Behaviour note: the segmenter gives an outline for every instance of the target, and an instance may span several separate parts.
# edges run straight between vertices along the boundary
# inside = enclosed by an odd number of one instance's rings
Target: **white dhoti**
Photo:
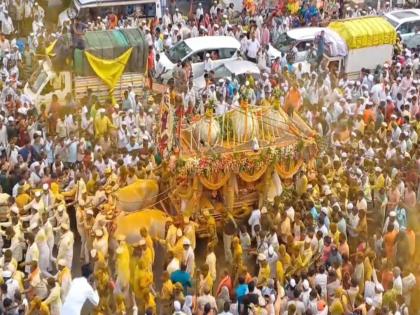
[[[49,248],[50,252],[50,262],[54,261],[53,260],[52,257],[53,259],[53,254],[54,244],[55,246],[54,242],[54,238],[53,237],[47,240],[47,244]]]
[[[73,254],[73,248],[66,248],[68,247],[62,248],[65,246],[60,246],[59,249],[56,260],[57,262],[61,259],[65,260],[66,262],[66,267],[68,267],[71,271],[72,266]]]
[[[73,256],[73,250],[72,250],[66,254],[63,258],[66,262],[66,266],[71,270],[72,266]]]
[[[37,244],[39,251],[39,262],[38,260],[39,267],[43,275],[50,278],[51,274],[47,271],[52,269],[51,268],[51,259],[50,249],[47,243],[48,242],[42,242]]]
[[[50,306],[50,315],[61,315],[61,311],[62,305],[61,300],[60,303],[51,303]]]
[[[81,239],[80,256],[80,259],[84,260],[85,258],[86,249],[85,251],[86,244],[86,236],[83,228],[79,229],[78,227],[78,231]]]
[[[232,261],[232,254],[231,245],[233,237],[232,235],[229,235],[223,232],[224,253],[225,255],[226,262],[231,263]]]

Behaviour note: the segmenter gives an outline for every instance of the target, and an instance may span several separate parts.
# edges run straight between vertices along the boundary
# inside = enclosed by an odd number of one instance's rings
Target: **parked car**
[[[420,50],[420,33],[417,33],[415,34],[406,40],[404,42],[407,48],[409,49],[413,49]]]
[[[281,52],[288,53],[294,51],[294,63],[302,62],[306,60],[309,52],[309,48],[312,46],[316,36],[323,30],[326,28],[316,27],[303,27],[299,28],[292,29],[285,33],[279,35],[279,37],[275,40],[273,49],[277,49]]]
[[[399,33],[401,37],[404,41],[408,39],[419,31],[420,31],[420,9],[408,9],[406,10],[398,10],[386,13],[384,16],[388,21],[388,22],[394,26],[395,30]]]
[[[244,83],[246,75],[251,74],[257,79],[258,79],[261,73],[258,67],[255,63],[245,60],[234,60],[232,61],[228,61],[214,68],[215,78],[216,81],[222,78],[224,79],[228,77],[230,78],[234,75],[238,79],[240,83]],[[206,84],[204,74],[192,80],[194,88],[199,91],[205,88]]]
[[[192,63],[192,67],[193,77],[198,77],[204,74],[204,59],[206,54],[209,53],[212,57],[214,68],[229,61],[240,59],[239,58],[240,43],[233,37],[227,36],[205,36],[203,37],[196,37],[186,39],[178,43],[168,50],[160,54],[161,58],[160,62],[166,68],[167,72],[162,75],[163,82],[166,82],[173,77],[173,69],[176,67],[177,63],[190,59]]]

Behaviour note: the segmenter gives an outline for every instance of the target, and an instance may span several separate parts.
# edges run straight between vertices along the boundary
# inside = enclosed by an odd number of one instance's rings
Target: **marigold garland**
[[[245,172],[249,174],[253,174],[259,170],[265,165],[274,164],[282,161],[299,160],[303,159],[306,160],[312,156],[315,151],[312,147],[312,145],[306,146],[299,142],[294,144],[279,148],[271,148],[262,149],[259,153],[241,152],[237,152],[222,154],[215,154],[206,156],[199,158],[179,158],[176,165],[176,173],[180,176],[203,176],[208,177],[214,173],[234,173]]]

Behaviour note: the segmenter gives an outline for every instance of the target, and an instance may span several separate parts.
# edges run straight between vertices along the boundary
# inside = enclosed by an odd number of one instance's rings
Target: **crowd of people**
[[[132,244],[123,234],[115,234],[114,220],[119,215],[114,192],[141,179],[163,180],[170,172],[165,161],[171,154],[157,133],[162,109],[150,92],[144,101],[130,86],[118,104],[101,100],[90,89],[79,103],[70,94],[63,103],[55,94],[50,104],[35,104],[22,90],[46,47],[61,34],[49,32],[44,7],[30,0],[16,0],[0,4],[0,57],[2,61],[0,109],[0,217],[1,235],[0,282],[0,314],[76,315],[80,313],[85,302],[90,301],[92,314],[144,314],[303,315],[376,314],[397,315],[420,314],[418,231],[420,220],[418,215],[420,151],[417,145],[420,122],[418,52],[407,50],[399,40],[395,46],[393,59],[372,71],[361,69],[359,78],[352,80],[323,66],[321,47],[312,48],[319,61],[310,72],[294,66],[287,54],[270,61],[266,45],[290,28],[321,23],[325,19],[377,14],[376,9],[363,5],[347,7],[341,2],[327,1],[321,5],[286,3],[277,4],[277,16],[272,15],[267,3],[245,2],[245,10],[240,14],[216,1],[207,12],[201,4],[185,18],[172,1],[161,18],[146,22],[137,17],[131,19],[113,14],[84,21],[76,19],[61,30],[72,34],[76,46],[83,40],[83,31],[135,27],[142,28],[151,50],[148,60],[149,77],[158,81],[166,70],[159,61],[159,54],[189,36],[226,35],[235,37],[240,41],[242,56],[258,64],[262,74],[259,78],[248,76],[243,82],[233,77],[215,81],[211,55],[205,56],[206,87],[199,93],[193,88],[189,63],[180,64],[174,71],[169,97],[176,105],[177,121],[187,124],[192,116],[212,111],[217,117],[247,101],[250,106],[282,107],[289,115],[300,115],[318,135],[319,151],[314,163],[306,165],[295,175],[288,194],[277,196],[273,202],[256,203],[248,219],[242,222],[226,211],[219,232],[211,212],[203,211],[211,237],[206,241],[196,241],[196,216],[182,216],[182,220],[167,220],[165,239],[155,238],[147,228],[140,229],[141,238]],[[74,227],[70,221],[73,215],[77,219]]]

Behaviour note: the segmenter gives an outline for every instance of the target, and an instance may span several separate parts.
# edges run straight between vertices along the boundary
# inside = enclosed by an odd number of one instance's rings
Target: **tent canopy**
[[[328,27],[338,33],[345,41],[349,49],[355,49],[376,46],[388,44],[391,45],[395,44],[396,38],[396,31],[392,25],[382,17],[364,17],[352,19],[342,20],[331,22]]]

